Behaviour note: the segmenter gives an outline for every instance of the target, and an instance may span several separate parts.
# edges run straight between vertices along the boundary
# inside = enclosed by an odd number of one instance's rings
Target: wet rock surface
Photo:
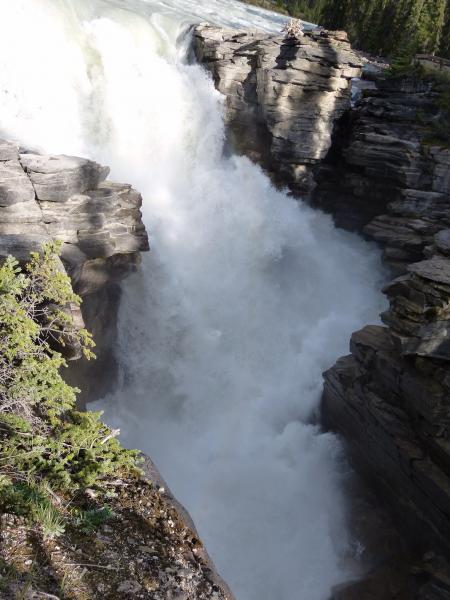
[[[193,48],[196,58],[211,72],[217,89],[225,95],[225,117],[234,148],[260,164],[273,175],[275,180],[288,185],[298,194],[309,195],[315,185],[315,170],[328,152],[335,123],[350,106],[351,97],[350,80],[359,75],[363,63],[360,57],[352,51],[345,33],[320,30],[305,31],[299,38],[286,38],[282,35],[270,35],[250,30],[230,30],[200,24],[194,30]]]

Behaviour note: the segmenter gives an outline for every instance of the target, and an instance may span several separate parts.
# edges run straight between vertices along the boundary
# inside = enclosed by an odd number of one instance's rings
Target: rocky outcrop
[[[103,598],[111,600],[141,599],[146,600],[233,600],[233,595],[217,573],[187,513],[173,497],[151,461],[147,458],[143,466],[144,474],[140,477],[117,478],[108,484],[108,519],[94,527],[68,527],[57,537],[44,537],[23,518],[10,515],[0,516],[0,598],[48,599],[61,600],[65,598],[80,600]],[[93,512],[104,509],[105,498],[89,489],[83,499],[85,510]]]
[[[396,598],[434,600],[450,597],[449,563],[437,556],[450,557],[450,152],[435,133],[440,119],[438,92],[432,80],[393,79],[371,66],[365,68],[365,79],[359,86],[363,95],[350,110],[350,80],[359,74],[363,60],[350,50],[345,34],[314,30],[295,40],[249,31],[232,31],[201,25],[194,29],[194,51],[198,60],[211,72],[217,89],[225,95],[225,116],[232,145],[260,164],[280,183],[333,215],[337,225],[363,234],[383,246],[384,260],[397,278],[384,288],[391,307],[381,316],[385,326],[371,325],[352,335],[350,353],[325,373],[323,404],[324,424],[343,435],[354,462],[396,517],[407,543],[407,555],[395,563],[390,559],[364,581],[337,590],[333,598]]]
[[[96,291],[109,282],[116,271],[121,277],[127,263],[134,266],[137,252],[148,250],[148,240],[139,210],[142,202],[140,194],[127,185],[105,181],[110,170],[90,160],[75,157],[28,154],[19,154],[17,146],[8,142],[0,141],[0,256],[12,254],[21,260],[27,259],[30,251],[39,249],[43,242],[55,239],[63,241],[61,257],[72,279],[75,290],[83,296]]]
[[[377,486],[384,498],[397,512],[398,520],[411,535],[411,541],[421,551],[436,549],[450,556],[450,259],[440,248],[446,249],[447,232],[438,235],[433,254],[429,259],[409,265],[406,273],[384,287],[391,307],[381,316],[387,327],[369,326],[353,334],[350,346],[351,354],[341,359],[325,375],[325,387],[323,399],[323,413],[326,424],[344,435],[355,461]]]
[[[107,509],[107,522],[84,526],[73,519],[57,536],[44,536],[41,530],[22,517],[4,514],[0,518],[0,597],[5,598],[98,598],[123,599],[127,598],[205,600],[233,600],[233,596],[215,569],[188,514],[173,496],[150,459],[145,457],[143,472],[118,476],[70,499],[69,505],[90,514],[96,514]],[[109,169],[89,160],[66,156],[50,156],[19,152],[16,145],[0,140],[0,259],[11,253],[23,262],[45,242],[55,239],[62,241],[61,265],[71,276],[74,289],[83,297],[83,317],[96,342],[97,360],[93,362],[73,361],[64,379],[83,388],[82,404],[89,399],[103,395],[114,382],[114,347],[120,292],[118,282],[139,264],[139,252],[148,250],[148,239],[141,217],[141,196],[129,185],[106,181]],[[63,502],[54,493],[55,502]]]
[[[450,598],[450,430],[450,150],[436,139],[436,123],[440,116],[436,90],[432,81],[388,78],[382,73],[367,75],[372,82],[362,93],[362,97],[337,127],[332,147],[318,173],[319,182],[313,200],[314,204],[330,212],[339,226],[362,233],[382,245],[384,261],[398,277],[383,288],[391,306],[381,316],[384,326],[368,326],[352,335],[349,354],[324,374],[323,415],[325,425],[342,434],[354,462],[387,507],[392,511],[411,552],[410,560],[392,578],[392,567],[371,574],[367,580],[344,589],[335,598],[379,597],[382,589],[387,599],[398,597],[436,599]],[[418,560],[425,553],[426,560]]]
[[[385,326],[369,326],[353,334],[350,345],[351,354],[341,359],[325,375],[323,414],[326,425],[343,434],[355,463],[379,492],[384,502],[394,510],[412,548],[420,553],[431,549],[450,557],[450,251],[450,150],[434,139],[433,132],[439,113],[433,83],[385,77],[382,73],[370,77],[376,84],[366,90],[352,112],[343,119],[336,133],[333,147],[320,170],[320,182],[314,197],[314,203],[332,213],[338,225],[361,232],[383,245],[385,262],[399,277],[384,287],[391,307],[381,316]],[[450,598],[450,585],[440,597]]]
[[[351,93],[350,84],[352,78],[359,75],[362,64],[361,58],[352,51],[345,33],[320,30],[307,31],[297,39],[246,30],[230,30],[200,24],[194,30],[193,46],[196,58],[211,72],[217,89],[225,95],[225,118],[234,148],[259,163],[278,181],[289,186],[298,194],[309,195],[315,185],[315,171],[328,152],[335,123],[350,106]]]
[[[82,311],[85,323],[95,336],[97,361],[78,363],[69,370],[68,379],[83,389],[81,404],[89,398],[103,394],[114,380],[115,360],[112,352],[120,293],[118,282],[131,271],[135,269],[142,251],[148,250],[148,239],[141,217],[141,196],[129,185],[106,181],[109,169],[89,160],[76,157],[39,155],[31,153],[19,153],[17,145],[0,139],[0,258],[12,254],[22,261],[28,260],[30,251],[39,250],[44,242],[57,239],[63,242],[61,256],[64,267],[72,279],[74,290],[83,297]],[[75,350],[70,358],[78,357]]]
[[[404,272],[407,265],[429,255],[428,247],[435,244],[435,236],[450,226],[450,150],[435,141],[433,132],[439,119],[439,109],[436,103],[437,93],[432,83],[408,79],[394,79],[381,74],[369,76],[376,84],[363,91],[363,96],[354,109],[343,119],[336,133],[333,147],[318,174],[319,184],[314,197],[314,204],[332,213],[338,226],[362,232],[383,245],[385,262],[398,273]]]

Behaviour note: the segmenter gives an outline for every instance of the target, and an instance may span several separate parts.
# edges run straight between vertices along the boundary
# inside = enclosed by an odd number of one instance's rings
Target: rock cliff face
[[[56,238],[63,242],[61,257],[72,279],[75,290],[82,295],[87,295],[98,290],[116,274],[120,277],[127,268],[135,264],[138,252],[148,250],[148,240],[140,214],[141,196],[128,185],[105,181],[110,169],[89,160],[65,156],[47,156],[32,154],[19,154],[17,146],[8,142],[0,141],[0,256],[11,254],[24,261],[32,250],[39,249],[43,242]]]
[[[342,434],[357,466],[395,516],[407,541],[412,558],[403,563],[401,577],[392,566],[363,582],[336,591],[333,599],[371,598],[450,599],[450,568],[435,555],[450,556],[450,150],[432,135],[440,116],[433,84],[403,79],[395,80],[369,70],[361,99],[350,109],[350,78],[358,75],[361,61],[349,48],[344,34],[312,31],[296,41],[250,32],[233,32],[201,25],[194,32],[195,55],[212,74],[217,88],[225,95],[226,117],[234,145],[270,171],[276,180],[304,197],[306,191],[312,203],[332,214],[338,226],[363,233],[383,246],[385,262],[397,278],[384,288],[391,307],[382,315],[384,326],[368,326],[352,335],[350,353],[325,373],[323,416],[325,425]],[[431,549],[434,553],[411,574],[410,562]]]
[[[323,413],[327,425],[343,433],[354,459],[396,513],[404,531],[410,531],[419,551],[434,549],[450,556],[450,254],[450,150],[430,140],[430,123],[437,117],[434,88],[406,80],[392,81],[381,76],[376,79],[377,87],[368,91],[343,124],[333,149],[321,170],[322,178],[316,194],[316,202],[332,212],[338,224],[347,228],[360,230],[383,246],[385,262],[400,276],[384,288],[391,307],[381,316],[385,326],[369,326],[353,334],[350,346],[351,355],[343,358],[325,374]]]
[[[351,79],[359,75],[363,61],[351,50],[345,32],[308,31],[299,39],[286,39],[279,35],[271,35],[245,30],[229,30],[201,24],[194,29],[194,50],[196,58],[211,72],[217,89],[225,95],[225,116],[234,148],[261,164],[272,174],[275,180],[288,185],[297,193],[309,194],[315,186],[314,172],[329,151],[334,124],[350,106],[351,93],[350,86]]]
[[[337,129],[332,150],[318,172],[319,184],[313,201],[316,205],[332,213],[338,226],[359,231],[383,245],[385,262],[398,273],[404,272],[407,265],[428,256],[428,247],[438,243],[444,249],[447,237],[442,231],[450,226],[450,150],[434,142],[431,127],[439,118],[435,92],[431,84],[405,79],[393,79],[381,75],[373,77],[375,86],[365,91],[362,99],[352,111],[347,114]]]
[[[450,339],[448,334],[450,322],[450,259],[437,253],[432,258],[410,265],[407,274],[388,284],[384,290],[390,300],[390,308],[381,317],[388,327],[368,326],[352,335],[349,356],[343,357],[326,373],[323,400],[324,424],[343,435],[354,461],[383,501],[393,511],[413,557],[425,555],[431,551],[437,555],[450,557]],[[450,570],[443,560],[425,569],[421,573],[427,593],[408,596],[412,598],[439,599],[450,598]],[[393,594],[385,598],[404,597]],[[434,584],[428,589],[431,578]]]
[[[148,250],[148,240],[139,209],[142,202],[140,194],[129,185],[105,181],[110,169],[88,160],[75,157],[20,154],[17,145],[0,139],[0,257],[12,254],[20,260],[26,260],[30,252],[39,249],[44,242],[54,239],[63,241],[61,257],[65,268],[72,279],[74,290],[83,297],[82,313],[87,326],[93,332],[97,345],[95,362],[78,364],[69,374],[69,378],[83,389],[82,402],[105,391],[107,383],[113,381],[114,359],[111,350],[115,334],[115,327],[120,291],[117,282],[137,266],[140,251]]]

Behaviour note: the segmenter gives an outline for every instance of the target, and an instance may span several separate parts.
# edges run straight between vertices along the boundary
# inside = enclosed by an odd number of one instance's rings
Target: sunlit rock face
[[[132,267],[136,261],[136,253],[148,249],[148,239],[141,217],[140,208],[142,201],[140,194],[129,185],[105,181],[110,169],[87,159],[58,155],[20,154],[17,145],[6,141],[0,141],[0,256],[11,254],[24,261],[31,251],[39,249],[44,242],[54,239],[62,241],[62,259],[68,272],[72,277],[76,291],[84,295],[95,292],[107,283],[124,273],[127,264]]]
[[[199,24],[194,31],[194,49],[197,59],[211,71],[217,89],[225,95],[225,117],[230,129],[233,146],[269,170],[276,179],[302,195],[309,194],[315,185],[315,168],[328,152],[335,123],[351,105],[351,78],[359,76],[362,63],[360,57],[352,51],[345,33],[320,30],[310,30],[295,38],[249,30],[232,30]]]
[[[10,254],[25,262],[31,251],[38,251],[46,241],[58,240],[62,242],[61,258],[65,269],[71,277],[75,291],[83,297],[82,313],[85,323],[94,335],[97,345],[97,362],[88,364],[84,362],[71,369],[68,376],[83,389],[82,401],[97,396],[109,388],[116,368],[111,349],[115,340],[120,293],[118,282],[135,268],[139,261],[139,253],[148,249],[147,233],[141,219],[141,196],[129,185],[105,181],[110,169],[88,159],[61,155],[43,155],[31,153],[20,153],[17,144],[0,140],[0,258]],[[67,354],[69,358],[79,358],[79,348],[72,348]],[[81,327],[83,320],[77,308],[73,307],[74,314]]]

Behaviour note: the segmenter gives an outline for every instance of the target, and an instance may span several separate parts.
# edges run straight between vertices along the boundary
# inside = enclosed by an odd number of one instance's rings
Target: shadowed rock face
[[[449,599],[450,592],[450,423],[450,150],[436,142],[430,142],[430,125],[438,116],[433,88],[406,80],[390,80],[379,74],[373,78],[377,85],[364,91],[362,99],[340,123],[330,152],[320,168],[313,202],[331,213],[339,226],[358,231],[375,240],[384,248],[384,261],[398,277],[383,288],[391,306],[381,316],[385,326],[368,326],[352,335],[350,353],[324,374],[323,416],[326,426],[342,434],[355,463],[382,500],[393,512],[414,557],[433,550],[431,562],[423,561],[392,576],[392,569],[374,571],[367,580],[336,593],[336,600],[382,598]],[[448,561],[436,558],[441,553]]]
[[[359,75],[362,64],[361,59],[351,49],[345,33],[314,30],[306,33],[298,39],[287,39],[280,35],[271,35],[249,30],[236,31],[199,24],[194,30],[194,51],[197,58],[212,74],[217,89],[226,96],[225,115],[233,147],[270,171],[276,181],[289,185],[297,194],[308,195],[315,186],[314,175],[316,166],[324,159],[330,147],[334,124],[350,106],[350,83],[352,78]]]
[[[74,289],[83,297],[82,313],[87,327],[93,332],[96,343],[97,361],[89,363],[81,362],[70,368],[68,378],[84,390],[81,402],[107,391],[106,385],[114,384],[115,361],[112,352],[115,335],[120,293],[118,282],[135,268],[139,262],[139,252],[148,250],[148,239],[141,217],[142,196],[129,185],[105,181],[110,169],[89,160],[76,157],[20,154],[16,145],[0,139],[0,258],[12,254],[22,261],[27,261],[30,251],[39,250],[44,242],[54,239],[63,241],[61,257],[64,267],[71,277]],[[68,352],[68,358],[79,358],[78,350],[74,348]],[[81,315],[75,314],[78,321],[82,325]]]
[[[392,80],[380,74],[374,77],[376,86],[364,91],[362,99],[340,124],[332,150],[318,172],[319,184],[314,197],[314,204],[332,213],[338,226],[363,232],[383,246],[385,262],[398,273],[404,272],[408,264],[430,255],[429,246],[439,243],[444,249],[446,236],[441,231],[450,227],[450,150],[430,141],[431,135],[429,125],[439,117],[433,85],[404,80]]]
[[[325,375],[323,414],[327,426],[342,433],[356,463],[380,492],[384,501],[395,511],[399,523],[418,552],[435,549],[450,557],[450,252],[450,154],[449,149],[427,141],[430,137],[429,123],[436,118],[435,97],[432,87],[414,84],[409,80],[393,81],[378,75],[375,79],[377,87],[365,91],[362,99],[342,123],[333,148],[320,170],[321,179],[313,201],[333,214],[338,225],[361,231],[384,246],[384,261],[400,276],[384,288],[391,307],[381,316],[386,327],[369,326],[353,335],[350,345],[351,355],[342,358]],[[437,597],[450,598],[449,586]]]

